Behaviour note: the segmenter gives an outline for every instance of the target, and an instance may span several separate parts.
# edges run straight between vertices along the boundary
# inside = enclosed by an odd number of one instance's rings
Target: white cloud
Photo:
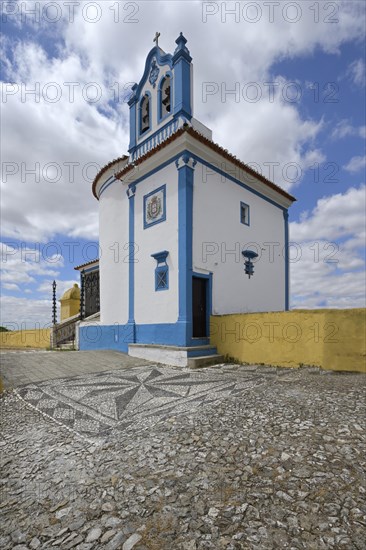
[[[46,327],[51,325],[52,311],[52,304],[51,300],[38,300],[26,298],[10,296],[1,296],[0,300],[1,310],[1,317],[0,324],[7,327],[12,330],[22,330],[37,327]]]
[[[349,75],[353,82],[355,84],[361,87],[365,87],[365,73],[366,69],[364,60],[360,58],[360,59],[354,61],[349,67],[348,75]]]
[[[23,244],[16,246],[8,246],[10,244],[0,243],[1,263],[1,268],[0,272],[1,278],[1,282],[16,285],[28,285],[36,281],[36,277],[41,276],[57,277],[64,264],[64,260],[62,256],[52,254],[48,256],[37,242],[35,248],[31,248]],[[10,290],[9,286],[4,286],[5,289]]]
[[[283,11],[283,3],[275,8],[273,23],[269,17],[269,7],[261,4],[261,18],[256,24],[244,20],[241,3],[231,3],[241,10],[238,21],[230,14],[224,23],[224,10],[230,8],[229,3],[214,3],[218,11],[203,22],[204,2],[136,2],[137,13],[114,1],[97,2],[102,14],[98,22],[92,23],[82,2],[76,6],[74,21],[70,21],[68,3],[59,3],[62,17],[59,24],[51,24],[42,16],[39,24],[33,17],[12,19],[23,33],[18,39],[2,39],[1,48],[6,78],[2,86],[9,93],[3,103],[3,128],[8,138],[2,143],[3,171],[1,184],[3,201],[2,232],[4,237],[43,243],[57,235],[90,239],[98,238],[98,205],[91,193],[91,182],[96,169],[91,166],[87,175],[83,169],[91,162],[100,166],[128,151],[129,109],[121,99],[129,85],[141,78],[147,53],[153,45],[152,39],[156,28],[164,29],[159,44],[170,53],[175,49],[174,41],[181,30],[186,35],[194,64],[195,117],[213,129],[214,139],[246,162],[258,164],[265,175],[288,189],[300,182],[305,170],[325,161],[325,153],[318,147],[317,138],[325,123],[300,114],[299,103],[290,101],[291,83],[271,69],[277,61],[312,55],[317,49],[337,55],[344,43],[364,38],[364,3],[345,0],[336,3],[336,23],[325,22],[333,7],[327,1],[316,3],[322,16],[314,23],[315,11],[309,8],[310,3],[299,3],[302,12],[298,23],[289,23]],[[314,292],[315,285],[332,301],[331,293],[342,302],[348,291],[337,272],[362,265],[357,250],[363,230],[359,223],[360,190],[352,189],[349,193],[321,199],[311,214],[305,215],[300,223],[291,225],[292,237],[306,247],[316,241],[324,248],[328,240],[343,239],[339,265],[312,261],[314,250],[304,253],[304,270],[299,263],[293,266],[293,284],[299,298],[306,295],[308,304],[321,302]],[[29,253],[25,262],[9,250],[3,269],[6,291],[17,286],[28,294],[31,290],[23,285],[31,284],[47,297],[49,283],[58,276],[63,264],[52,263]],[[37,320],[50,318],[50,300],[23,300],[15,297],[4,297],[5,313],[10,316]],[[342,120],[333,131],[333,139],[365,134],[365,127],[353,127],[349,121]],[[357,85],[362,84],[363,60],[355,60],[349,75]],[[215,82],[219,91],[203,101],[203,91],[206,82]],[[248,86],[252,81],[262,95],[257,102],[251,102]],[[358,296],[356,273],[350,273],[349,287]],[[221,93],[239,85],[239,100]],[[360,157],[354,157],[347,166],[351,172],[361,165]],[[40,2],[26,0],[27,9],[43,9]],[[271,101],[267,82],[278,83]],[[52,55],[48,55],[37,40],[52,47]],[[299,167],[297,175],[287,169],[290,163]],[[25,92],[37,88],[37,100]],[[58,288],[61,292],[71,281],[61,281]],[[93,90],[100,93],[99,101],[92,101]],[[54,92],[62,94],[58,101],[51,100]],[[120,101],[110,104],[117,91]],[[272,163],[277,163],[273,174],[268,172]],[[266,38],[258,48],[258,35]],[[69,163],[76,163],[73,173]],[[323,256],[331,250],[322,250]]]
[[[350,160],[343,168],[347,171],[351,173],[356,173],[365,168],[366,164],[366,156],[355,156],[350,159]]]
[[[79,284],[81,282],[77,279],[71,280],[63,280],[57,279],[56,295],[58,300],[60,299],[66,290],[68,290],[74,286],[74,284]],[[37,291],[41,293],[46,297],[50,296],[53,281],[50,279],[46,279],[38,286]]]
[[[366,193],[365,186],[363,185],[358,188],[350,187],[344,194],[340,193],[322,198],[317,201],[317,204],[311,213],[303,216],[301,222],[291,222],[291,239],[297,242],[301,242],[320,239],[333,240],[350,236],[362,234],[365,228],[365,210],[366,206],[365,201]]]
[[[298,164],[301,170],[306,169],[312,157],[325,158],[314,143],[323,121],[306,119],[300,116],[298,106],[283,99],[284,79],[271,73],[271,67],[277,60],[312,54],[317,48],[336,54],[342,44],[363,36],[362,2],[340,2],[337,12],[338,23],[314,22],[314,11],[301,4],[301,17],[297,23],[290,23],[282,5],[276,8],[271,23],[269,8],[262,5],[260,20],[254,24],[248,23],[240,11],[238,23],[230,14],[223,23],[225,3],[215,3],[219,12],[203,21],[204,4],[200,2],[136,2],[136,14],[119,3],[106,1],[97,3],[101,11],[99,21],[92,23],[93,12],[86,13],[83,2],[76,6],[74,21],[70,20],[68,3],[59,3],[62,18],[58,24],[48,23],[43,13],[39,25],[33,16],[12,18],[24,32],[24,39],[3,42],[4,67],[7,71],[5,88],[18,92],[8,96],[3,111],[3,128],[7,135],[2,154],[6,169],[16,171],[15,175],[3,174],[3,236],[44,241],[57,234],[94,239],[98,236],[97,204],[90,191],[93,169],[86,178],[82,168],[91,162],[102,165],[126,152],[128,145],[128,107],[123,101],[111,106],[110,102],[119,86],[120,98],[130,83],[141,78],[147,53],[152,46],[153,28],[164,29],[159,43],[168,51],[175,49],[174,41],[182,29],[186,33],[194,64],[195,116],[214,129],[214,138],[247,162],[269,163],[276,162],[281,165],[275,173],[275,182],[288,188],[297,183],[286,177],[286,166],[289,162]],[[203,83],[212,81],[229,89],[239,83],[240,87],[250,82],[257,82],[264,96],[258,103],[252,103],[241,97],[239,104],[231,100],[223,102],[220,93],[206,102],[202,101]],[[36,30],[53,45],[53,57],[49,56],[35,40]],[[279,95],[273,103],[269,102],[268,89],[263,83],[280,81]],[[93,91],[87,84],[94,82],[102,95],[97,103],[86,101],[86,90]],[[39,86],[40,94],[39,103],[24,92]],[[74,181],[70,181],[69,167],[64,163],[77,162]],[[42,3],[27,0],[27,9],[42,8]],[[65,83],[76,83],[73,102]],[[34,169],[37,162],[38,181],[25,170]],[[52,93],[61,91],[60,101],[52,102]],[[258,36],[267,37],[258,48]],[[24,21],[33,27],[33,33],[29,33]],[[59,181],[50,181],[55,174],[60,176]],[[50,8],[47,18],[54,17]]]
[[[344,138],[350,136],[354,136],[359,137],[364,139],[366,136],[366,127],[365,125],[357,127],[353,126],[347,119],[342,119],[336,126],[333,130],[331,134],[331,138],[335,140]]]
[[[13,283],[5,283],[2,285],[4,289],[14,291],[20,291],[20,289],[18,285]]]
[[[366,194],[365,185],[358,188],[350,188],[345,194],[341,193],[320,199],[311,214],[305,213],[300,222],[294,222],[290,224],[290,239],[294,244],[290,247],[291,269],[291,281],[292,307],[365,307],[365,265],[362,253],[366,237],[365,230],[365,200]]]

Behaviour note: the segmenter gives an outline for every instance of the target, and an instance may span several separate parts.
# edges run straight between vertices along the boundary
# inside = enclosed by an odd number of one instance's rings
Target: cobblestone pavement
[[[7,549],[59,548],[144,550],[259,549],[365,549],[365,446],[364,433],[365,379],[364,375],[327,373],[311,369],[293,370],[227,365],[193,371],[151,365],[65,380],[36,384],[3,394],[0,400],[1,414],[0,547]],[[74,411],[71,425],[67,414],[53,416],[57,408]],[[88,425],[93,412],[101,416],[92,431]],[[114,420],[106,428],[100,418]],[[53,401],[48,408],[43,406],[46,400]]]
[[[227,367],[225,372],[215,367],[203,371],[157,365],[134,367],[122,370],[64,379],[58,379],[24,386],[16,390],[16,394],[36,409],[91,441],[98,443],[107,440],[112,429],[124,430],[129,427],[134,430],[138,427],[150,426],[158,420],[180,413],[192,411],[215,401],[242,395],[251,387],[264,382],[264,375],[254,371]]]
[[[60,351],[24,350],[0,350],[0,376],[6,388],[12,388],[34,382],[37,383],[42,381],[108,371],[139,365],[144,365],[146,362],[119,352],[106,350],[100,351]]]

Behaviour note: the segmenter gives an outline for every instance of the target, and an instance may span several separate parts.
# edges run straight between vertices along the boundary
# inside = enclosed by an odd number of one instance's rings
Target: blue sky
[[[51,3],[13,0],[2,4],[2,182],[2,265],[1,280],[2,324],[33,327],[35,323],[45,324],[51,320],[51,282],[56,278],[59,296],[78,279],[74,266],[94,258],[97,251],[98,227],[98,204],[91,193],[91,182],[98,168],[128,151],[128,109],[124,98],[131,83],[139,80],[156,30],[161,31],[160,46],[171,53],[180,30],[186,35],[194,66],[194,115],[213,130],[213,140],[269,176],[269,165],[274,166],[273,180],[299,199],[290,209],[290,238],[301,251],[301,259],[291,262],[291,307],[364,307],[365,263],[365,2],[280,2],[271,16],[264,2],[75,2],[73,15],[65,2]]]

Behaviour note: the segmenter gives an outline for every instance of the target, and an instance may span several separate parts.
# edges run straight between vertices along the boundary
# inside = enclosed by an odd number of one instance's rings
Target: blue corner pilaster
[[[193,194],[194,168],[196,161],[187,154],[183,154],[176,162],[178,173],[178,229],[179,235],[178,240],[179,260],[178,258],[179,280],[179,313],[178,320],[180,345],[188,346],[192,337],[192,296],[193,250],[192,245],[193,237],[192,233],[193,221]]]
[[[285,310],[288,311],[289,309],[289,233],[288,214],[288,210],[283,210],[284,221],[285,241]]]
[[[134,222],[135,206],[134,208],[136,187],[135,185],[130,185],[126,192],[129,199],[129,316],[127,326],[127,333],[124,342],[135,343],[136,339],[136,328],[134,316],[134,279],[135,281],[134,272]]]
[[[129,152],[136,146],[136,129],[137,119],[136,114],[137,102],[137,98],[135,93],[137,88],[137,84],[135,84],[131,87],[132,93],[131,97],[128,102],[130,109],[130,133]]]
[[[188,49],[185,45],[187,41],[181,32],[176,41],[177,47],[172,58],[174,79],[174,115],[177,116],[181,115],[190,121],[192,117],[191,79],[191,63],[192,59]]]

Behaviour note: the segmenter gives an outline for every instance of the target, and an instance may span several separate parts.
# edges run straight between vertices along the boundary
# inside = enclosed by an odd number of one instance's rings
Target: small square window
[[[156,291],[160,290],[164,290],[168,289],[168,266],[157,266],[155,270],[155,289]]]
[[[250,210],[249,205],[246,204],[242,202],[240,204],[240,219],[241,223],[249,226],[250,224]]]

